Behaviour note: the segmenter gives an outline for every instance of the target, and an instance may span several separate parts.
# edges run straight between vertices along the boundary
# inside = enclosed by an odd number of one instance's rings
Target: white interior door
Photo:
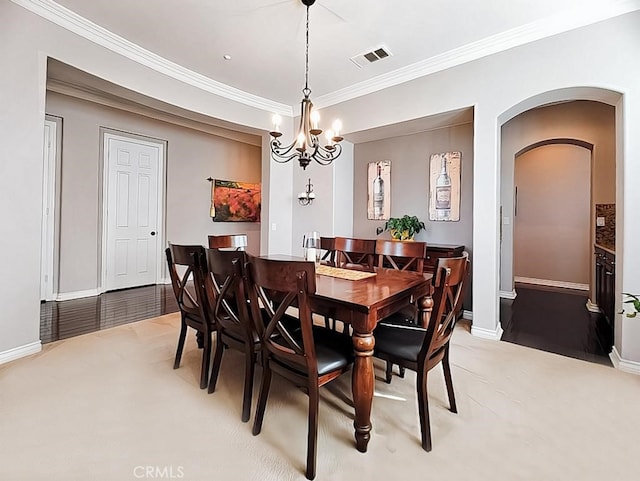
[[[159,265],[161,204],[162,190],[161,177],[164,147],[162,143],[154,143],[105,133],[106,196],[104,200],[106,205],[103,266],[103,290],[112,290],[158,283]]]
[[[57,125],[55,121],[45,120],[44,127],[43,172],[42,192],[43,196],[42,237],[41,266],[41,300],[52,300],[55,298],[54,289],[54,265],[55,193],[56,151],[57,147],[56,140],[56,131]]]

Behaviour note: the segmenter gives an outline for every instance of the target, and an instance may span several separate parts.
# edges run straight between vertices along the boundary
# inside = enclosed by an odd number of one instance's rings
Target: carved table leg
[[[354,421],[356,444],[358,451],[363,452],[367,452],[367,447],[370,437],[370,432],[372,427],[370,417],[373,398],[374,386],[373,351],[375,343],[373,335],[370,331],[369,333],[354,333],[352,338],[355,352],[355,363],[352,375],[352,391],[355,410],[355,419]]]
[[[419,323],[422,327],[426,329],[428,327],[431,317],[432,310],[433,306],[433,300],[430,294],[418,299],[417,305],[418,307]]]

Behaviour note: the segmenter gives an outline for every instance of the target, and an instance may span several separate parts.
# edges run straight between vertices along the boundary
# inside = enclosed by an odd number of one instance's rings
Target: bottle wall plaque
[[[429,207],[429,220],[434,221],[460,221],[460,186],[461,152],[448,152],[442,153],[432,154],[430,158],[430,184]]]
[[[370,220],[388,220],[390,216],[390,161],[377,161],[368,164],[368,191],[367,218]]]

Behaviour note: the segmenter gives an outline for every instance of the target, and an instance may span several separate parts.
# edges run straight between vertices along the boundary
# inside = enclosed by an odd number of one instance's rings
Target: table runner
[[[322,265],[318,265],[320,266],[316,266],[316,274],[339,278],[350,280],[359,280],[371,277],[377,274],[374,272],[369,272],[339,268]]]

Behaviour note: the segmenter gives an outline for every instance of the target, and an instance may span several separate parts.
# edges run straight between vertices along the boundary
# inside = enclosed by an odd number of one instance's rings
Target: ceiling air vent
[[[355,63],[359,67],[363,67],[370,64],[381,60],[391,56],[392,55],[387,47],[381,46],[371,51],[351,57],[351,61]]]

